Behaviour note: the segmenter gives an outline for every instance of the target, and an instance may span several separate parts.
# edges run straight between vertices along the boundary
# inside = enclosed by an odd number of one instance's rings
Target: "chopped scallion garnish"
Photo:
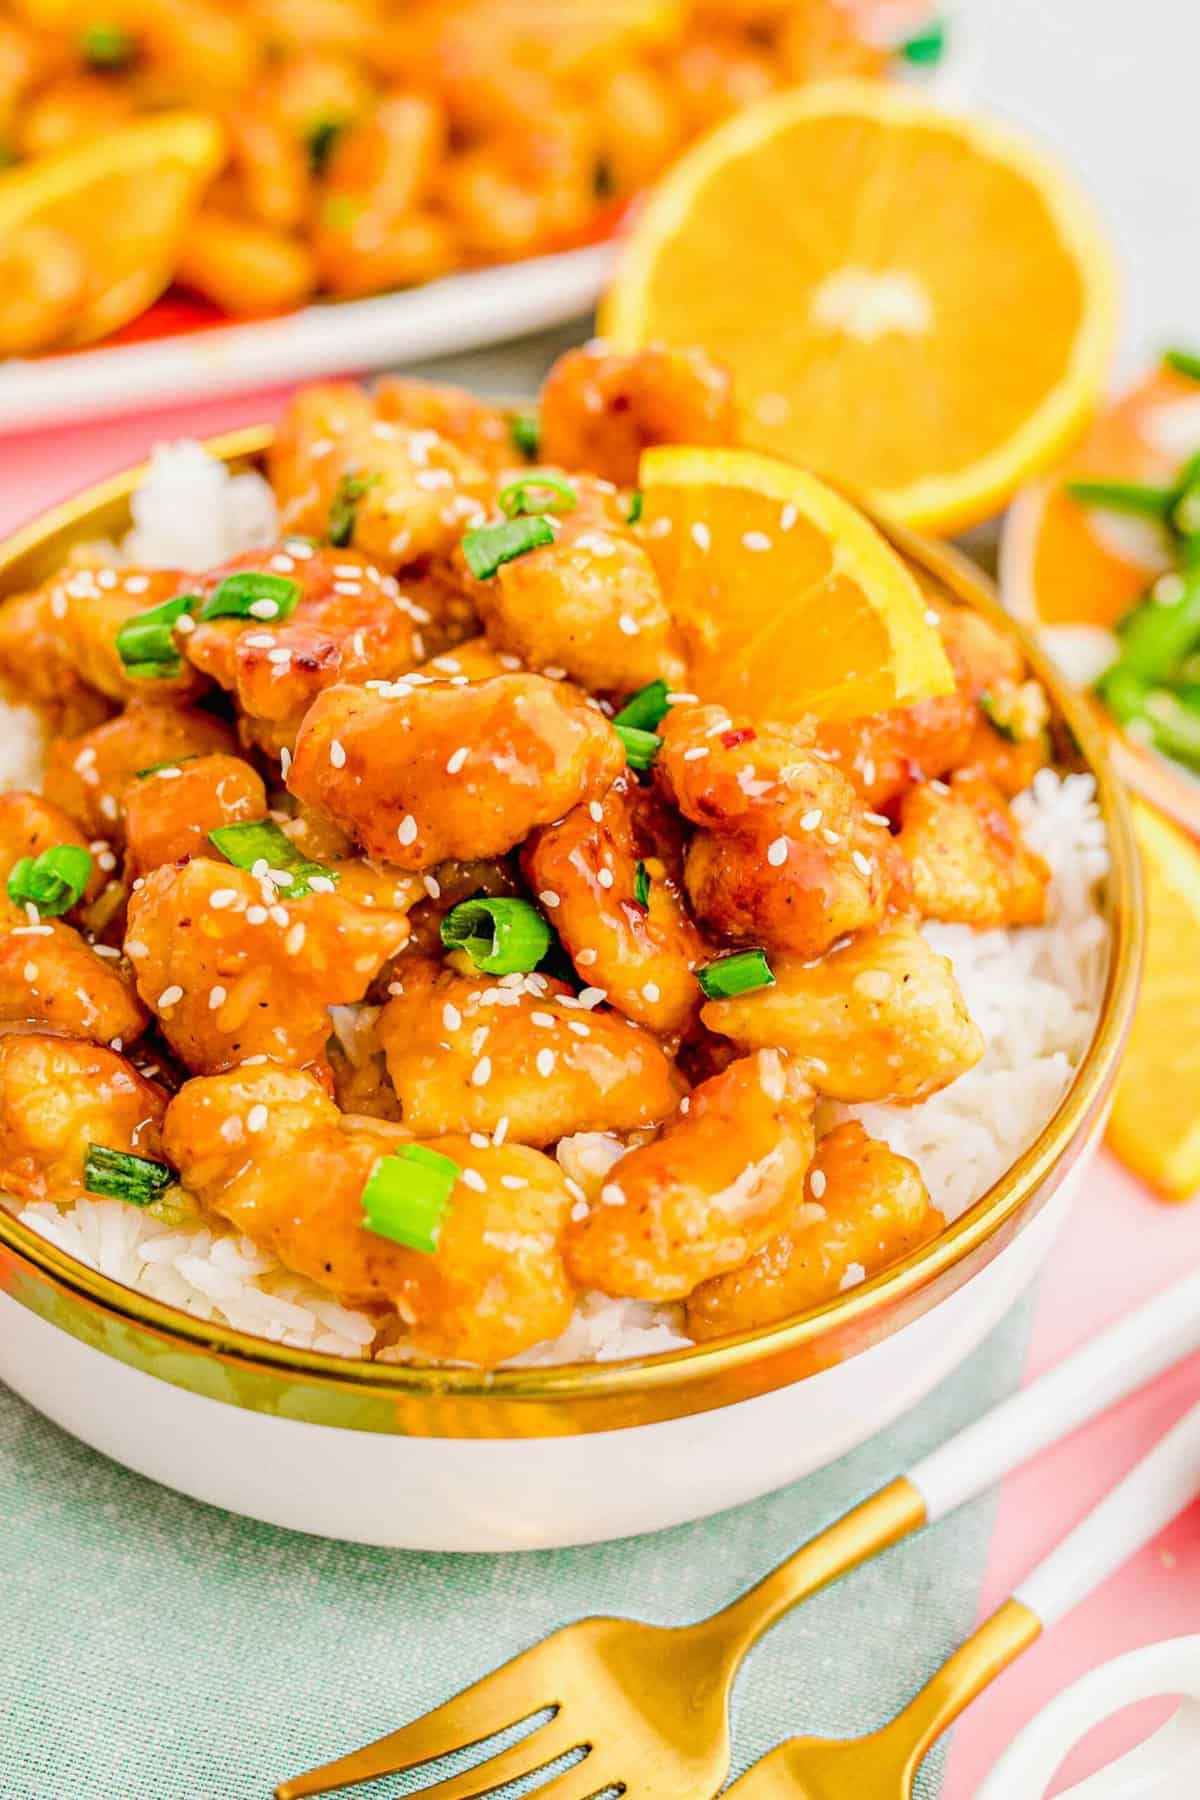
[[[126,67],[133,60],[135,45],[132,36],[118,24],[96,22],[86,26],[82,34],[81,47],[83,59],[95,69],[112,70]]]
[[[1013,743],[1020,741],[1018,734],[1011,722],[999,716],[994,695],[988,690],[981,690],[978,695],[978,704],[993,730],[1008,742]]]
[[[343,475],[339,481],[329,508],[327,536],[331,545],[342,549],[351,546],[356,528],[358,504],[372,486],[377,485],[383,478],[378,474],[362,475],[352,473]]]
[[[199,595],[185,594],[133,615],[123,623],[116,634],[115,645],[126,674],[134,679],[167,679],[178,674],[183,663],[174,641],[173,628],[178,620],[198,603]]]
[[[774,985],[775,979],[764,951],[760,947],[728,955],[701,966],[696,972],[698,982],[707,999],[714,1000],[734,997]]]
[[[538,469],[505,486],[498,495],[498,503],[501,511],[511,520],[521,516],[533,516],[550,512],[563,513],[573,510],[578,505],[578,490],[573,484],[553,471]]]
[[[177,769],[188,762],[200,759],[203,753],[198,752],[178,757],[166,759],[142,769],[135,771],[135,777],[139,780],[145,779],[168,769]]]
[[[627,765],[637,771],[644,772],[652,766],[661,747],[661,740],[656,733],[619,724],[614,721],[615,728],[625,748]]]
[[[337,879],[337,871],[305,857],[272,820],[266,819],[218,827],[207,833],[211,842],[235,867],[252,872],[261,864],[270,879],[275,880],[278,875],[291,876],[290,881],[279,882],[290,898],[299,898],[313,891],[313,882],[319,880],[332,885]]]
[[[635,882],[635,899],[638,905],[644,908],[648,908],[650,895],[650,876],[646,865],[644,861],[639,860],[636,865]]]
[[[312,172],[319,176],[324,173],[335,145],[345,127],[345,120],[324,118],[313,123],[305,133],[305,143]]]
[[[149,1206],[176,1180],[175,1172],[169,1165],[133,1154],[90,1143],[87,1148],[84,1164],[84,1185],[89,1192],[123,1201],[139,1207]]]
[[[21,858],[13,867],[7,879],[7,896],[18,906],[33,905],[41,916],[60,916],[76,905],[83,895],[92,871],[92,857],[83,846],[62,844],[46,849],[37,856]]]
[[[544,918],[530,902],[520,898],[498,897],[472,899],[456,905],[443,918],[440,929],[442,943],[448,949],[465,951],[477,968],[494,975],[533,971],[550,948],[552,934]]]
[[[538,454],[540,446],[540,426],[538,415],[533,412],[518,412],[509,419],[509,430],[511,442],[516,450],[529,461],[533,461]]]
[[[490,579],[500,566],[554,540],[553,531],[546,517],[534,516],[508,520],[501,524],[480,527],[466,533],[462,541],[463,554],[472,574],[479,579]]]
[[[670,709],[668,683],[662,679],[657,679],[634,693],[614,717],[614,723],[618,726],[632,727],[644,731],[655,731]]]
[[[408,1144],[377,1162],[362,1192],[365,1226],[376,1235],[429,1255],[436,1251],[446,1209],[460,1173],[458,1165],[449,1158],[422,1145]]]
[[[626,521],[631,524],[637,523],[641,519],[644,508],[644,493],[639,489],[631,492],[626,513]]]
[[[915,66],[927,67],[936,65],[945,53],[947,38],[947,28],[944,20],[935,19],[926,27],[900,44],[900,54],[905,61]]]
[[[300,585],[288,577],[263,571],[244,570],[225,577],[205,601],[198,616],[202,623],[222,616],[251,619],[274,623],[287,618],[295,609],[300,597]]]
[[[1078,479],[1066,482],[1066,490],[1071,497],[1084,505],[1166,521],[1176,497],[1175,490],[1168,487],[1116,481]]]
[[[1200,355],[1189,351],[1178,349],[1170,349],[1164,354],[1163,361],[1165,366],[1191,380],[1200,381]]]

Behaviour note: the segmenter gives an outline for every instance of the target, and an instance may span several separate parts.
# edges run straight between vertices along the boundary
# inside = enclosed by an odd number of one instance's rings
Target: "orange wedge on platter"
[[[1086,425],[1100,392],[1115,332],[1115,282],[1109,251],[1087,205],[1061,170],[1027,142],[988,123],[944,113],[912,90],[860,81],[816,84],[751,106],[699,143],[668,173],[631,225],[601,315],[602,330],[622,349],[659,341],[702,344],[734,370],[739,393],[741,441],[849,484],[913,527],[949,532],[998,511],[1019,484],[1054,461]]]
[[[785,721],[808,715],[830,718],[854,717],[950,691],[954,683],[937,627],[912,573],[859,510],[819,480],[793,465],[743,449],[663,448],[645,451],[639,469],[645,539],[688,647],[690,684],[700,696],[768,720]]]
[[[1194,1027],[1200,1008],[1200,847],[1151,809],[1135,799],[1134,824],[1141,852],[1147,903],[1147,946],[1138,1006],[1118,1080],[1109,1129],[1109,1144],[1119,1158],[1164,1198],[1180,1202],[1200,1191],[1200,1037]]]
[[[184,232],[198,200],[225,158],[225,135],[217,119],[201,112],[174,112],[146,118],[0,174],[0,354],[27,354],[51,343],[77,345],[103,337],[148,307],[170,283]]]

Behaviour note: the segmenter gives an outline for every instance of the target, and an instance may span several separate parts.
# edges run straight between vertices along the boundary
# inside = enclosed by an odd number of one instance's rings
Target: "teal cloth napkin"
[[[930,1400],[877,1440],[802,1483],[711,1519],[639,1539],[577,1550],[495,1556],[390,1552],[311,1538],[240,1519],[158,1487],[82,1447],[0,1387],[0,1795],[5,1800],[268,1800],[274,1782],[377,1736],[426,1709],[558,1625],[592,1612],[620,1612],[662,1622],[687,1622],[722,1604],[841,1511],[972,1419],[1018,1382],[1029,1310],[1022,1306]],[[860,1734],[888,1718],[972,1628],[994,1506],[988,1497],[884,1555],[797,1610],[754,1650],[735,1696],[735,1770],[793,1733]],[[941,1754],[933,1752],[918,1781],[919,1800],[935,1800],[941,1790]],[[391,1780],[360,1791],[374,1800],[408,1791],[416,1782]]]

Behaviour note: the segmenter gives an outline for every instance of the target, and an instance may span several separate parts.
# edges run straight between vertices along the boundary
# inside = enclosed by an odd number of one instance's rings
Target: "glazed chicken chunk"
[[[303,802],[330,817],[370,854],[409,868],[425,868],[440,861],[502,854],[521,842],[533,828],[564,815],[572,806],[603,794],[625,765],[622,743],[603,715],[576,688],[535,675],[512,674],[460,687],[448,682],[414,685],[402,682],[381,693],[354,687],[332,688],[318,698],[304,720],[287,784]]]
[[[138,998],[128,964],[111,950],[103,954],[71,926],[56,918],[15,927],[0,938],[0,1024],[35,1023],[63,1031],[71,1036],[120,1048],[138,1039],[147,1024],[147,1011]]]
[[[1050,872],[1044,860],[1025,843],[1001,792],[986,777],[960,772],[949,784],[929,783],[909,790],[901,805],[898,844],[907,871],[905,894],[922,916],[969,925],[977,929],[1041,924],[1047,916]]]
[[[567,1267],[579,1285],[612,1294],[662,1301],[684,1298],[699,1283],[737,1267],[790,1222],[813,1150],[813,1095],[799,1071],[779,1052],[771,1049],[740,1060],[693,1090],[651,1143],[631,1151],[613,1166],[596,1205],[567,1227]]]
[[[0,1188],[27,1200],[52,1199],[62,1204],[84,1195],[84,1163],[89,1143],[156,1159],[166,1096],[161,1086],[142,1077],[122,1055],[67,1037],[26,1033],[0,1037]]]
[[[869,817],[845,776],[813,752],[800,733],[736,723],[718,706],[680,705],[671,709],[661,727],[660,778],[682,814],[698,826],[686,854],[685,881],[693,912],[703,928],[735,942],[752,942],[801,957],[819,956],[842,935],[880,922],[887,898],[891,847],[886,822]]]
[[[267,808],[264,783],[252,765],[240,758],[219,753],[192,757],[148,771],[125,789],[126,868],[134,878],[164,864],[210,853],[209,831],[231,824],[264,818]]]
[[[948,958],[935,953],[908,919],[892,917],[879,927],[856,934],[815,961],[777,956],[772,965],[775,984],[737,997],[707,1002],[700,1015],[708,1029],[730,1038],[743,1050],[774,1046],[787,1050],[818,1094],[844,1102],[915,1101],[941,1089],[978,1062],[984,1051],[984,1038],[968,1012]]]
[[[636,792],[623,776],[602,799],[574,807],[561,822],[532,833],[522,854],[522,866],[530,886],[550,915],[563,946],[588,984],[603,989],[610,1005],[651,1030],[668,1033],[682,1030],[697,1011],[700,995],[693,971],[707,953],[665,863],[647,850],[648,861],[639,857],[635,838]],[[639,898],[639,870],[646,898]]]
[[[596,472],[622,487],[636,484],[641,451],[655,444],[726,444],[736,441],[737,434],[731,383],[727,370],[700,350],[653,347],[625,355],[598,341],[560,356],[543,389],[541,415],[541,456],[547,463]]]
[[[825,1301],[904,1256],[938,1233],[944,1224],[914,1163],[868,1136],[858,1122],[840,1125],[819,1141],[805,1184],[805,1198],[787,1229],[757,1250],[741,1267],[699,1285],[687,1299],[686,1320],[688,1334],[700,1342],[755,1329],[798,1314]]]
[[[327,1006],[360,1001],[380,969],[406,943],[410,929],[405,914],[357,904],[335,892],[290,897],[269,880],[200,856],[183,865],[167,864],[152,871],[130,897],[125,950],[136,972],[139,994],[156,1013],[167,1041],[186,1067],[200,1073],[217,1072],[263,1054],[290,1065],[321,1065],[330,1028]]]
[[[402,989],[384,1007],[378,1030],[405,1122],[422,1137],[439,1131],[499,1133],[503,1139],[543,1146],[571,1133],[606,1128],[624,1132],[659,1123],[675,1106],[680,1089],[670,1061],[652,1035],[596,1006],[597,989],[576,998],[565,985],[541,974],[492,978],[464,975],[409,954],[397,965],[395,985]]]
[[[348,1306],[396,1311],[409,1327],[406,1342],[425,1355],[492,1366],[565,1329],[575,1298],[557,1245],[573,1200],[562,1173],[550,1158],[520,1145],[478,1146],[462,1136],[441,1136],[426,1146],[463,1171],[454,1186],[433,1255],[416,1251],[371,1232],[364,1218],[362,1192],[379,1161],[412,1140],[405,1127],[341,1113],[312,1076],[268,1065],[187,1082],[170,1105],[165,1123],[164,1148],[186,1185],[217,1213],[276,1256],[287,1267],[323,1285]]]
[[[78,737],[56,739],[49,748],[45,778],[46,795],[75,819],[89,837],[124,838],[124,800],[127,789],[141,771],[184,758],[215,753],[234,754],[234,734],[224,722],[199,708],[173,706],[136,698],[122,713]]]
[[[662,677],[678,687],[687,672],[682,646],[648,554],[625,521],[617,494],[594,481],[578,479],[565,485],[566,494],[578,496],[572,504],[551,489],[539,489],[534,471],[528,478],[531,505],[542,496],[567,509],[552,514],[554,541],[501,565],[493,578],[478,585],[477,603],[491,643],[516,655],[531,669],[557,669],[591,690],[630,692]]]

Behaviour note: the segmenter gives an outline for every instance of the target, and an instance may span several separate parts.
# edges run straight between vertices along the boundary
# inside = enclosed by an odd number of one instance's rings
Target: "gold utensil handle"
[[[1042,1623],[1035,1612],[1015,1598],[1010,1598],[975,1631],[948,1659],[906,1707],[876,1737],[892,1754],[899,1750],[906,1775],[910,1782],[926,1752],[972,1701],[1041,1635]]]
[[[739,1658],[788,1611],[802,1600],[886,1548],[920,1529],[926,1523],[926,1504],[915,1486],[903,1476],[875,1493],[820,1533],[710,1621],[721,1631],[730,1653]]]

